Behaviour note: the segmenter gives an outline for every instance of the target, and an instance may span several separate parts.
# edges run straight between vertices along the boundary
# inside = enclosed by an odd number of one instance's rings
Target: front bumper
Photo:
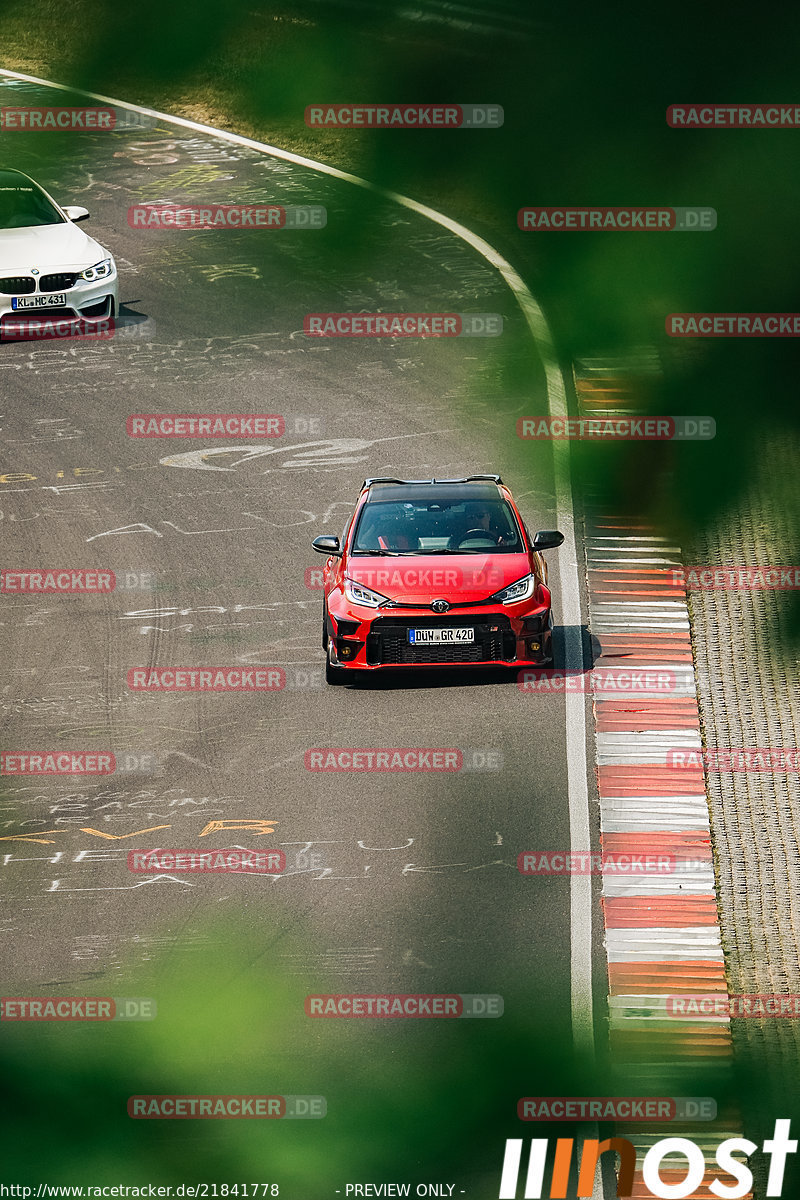
[[[517,667],[544,666],[552,660],[552,610],[534,606],[512,615],[503,605],[489,608],[483,606],[438,616],[428,608],[417,610],[367,610],[344,604],[338,608],[333,605],[328,609],[327,634],[333,645],[332,661],[343,668],[365,671],[402,667],[512,666]],[[416,646],[408,641],[409,628],[448,628],[467,627],[475,629],[474,641],[470,643],[430,643]]]
[[[0,293],[0,336],[13,338],[13,328],[22,325],[38,325],[47,326],[54,323],[60,326],[65,322],[72,322],[85,328],[96,322],[99,324],[118,313],[118,278],[116,270],[110,276],[94,281],[76,281],[73,286],[60,289],[65,295],[66,304],[56,307],[21,309],[12,309],[12,295]],[[36,292],[23,294],[26,299],[49,294]]]

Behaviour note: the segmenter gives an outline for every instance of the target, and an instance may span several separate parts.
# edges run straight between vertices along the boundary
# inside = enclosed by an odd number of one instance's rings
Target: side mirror
[[[340,548],[339,538],[334,536],[319,536],[312,543],[313,549],[318,552],[329,555],[341,556],[342,552]]]
[[[540,530],[535,535],[533,539],[533,549],[539,552],[548,549],[558,547],[564,542],[564,535],[560,531],[554,530]]]
[[[72,205],[70,206],[63,206],[63,211],[70,221],[76,223],[88,219],[90,215],[89,211],[85,208],[81,206]]]

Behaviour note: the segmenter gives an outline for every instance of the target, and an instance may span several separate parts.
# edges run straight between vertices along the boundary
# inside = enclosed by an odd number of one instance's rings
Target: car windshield
[[[498,497],[491,499],[468,499],[419,501],[369,501],[363,506],[351,547],[351,554],[458,554],[518,553],[524,549],[520,531],[512,509],[506,501]]]
[[[0,230],[7,230],[64,223],[64,219],[42,190],[30,180],[8,172],[0,172]]]

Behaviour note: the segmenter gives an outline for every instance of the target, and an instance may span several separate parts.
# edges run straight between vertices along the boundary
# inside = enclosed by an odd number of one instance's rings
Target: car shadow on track
[[[120,304],[115,323],[115,335],[120,336],[140,337],[153,334],[155,328],[153,320],[145,313],[136,310],[130,306],[140,302],[135,300]]]

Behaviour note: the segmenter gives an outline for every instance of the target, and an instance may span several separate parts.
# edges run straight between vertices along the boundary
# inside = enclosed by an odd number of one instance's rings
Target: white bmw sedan
[[[62,208],[30,177],[16,170],[0,168],[0,328],[10,322],[37,318],[82,321],[115,317],[118,306],[118,280],[115,262],[109,251],[76,226],[90,215],[85,208],[74,206]]]

